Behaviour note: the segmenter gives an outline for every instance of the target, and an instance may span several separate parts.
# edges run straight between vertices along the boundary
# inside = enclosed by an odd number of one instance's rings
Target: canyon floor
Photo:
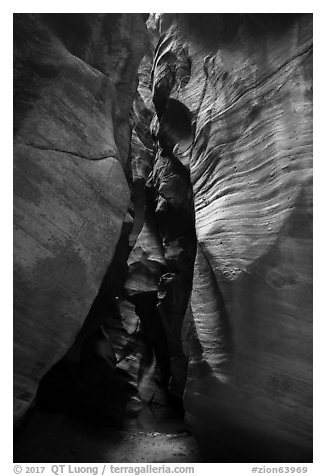
[[[117,463],[184,463],[201,462],[200,452],[194,438],[186,429],[182,416],[177,410],[160,406],[146,406],[137,417],[128,420],[122,430],[96,425],[76,419],[60,413],[49,413],[36,411],[24,429],[16,439],[14,447],[14,462],[26,462],[51,463],[55,462],[66,463],[106,462]]]

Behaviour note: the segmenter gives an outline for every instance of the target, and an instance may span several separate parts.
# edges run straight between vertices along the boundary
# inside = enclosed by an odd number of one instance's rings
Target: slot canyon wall
[[[130,192],[128,184],[129,156],[131,129],[130,114],[137,87],[137,70],[148,41],[144,16],[138,14],[14,14],[14,402],[15,421],[19,422],[34,399],[39,381],[44,375],[66,352],[73,343],[99,290],[104,275],[111,264],[106,281],[106,288],[116,286],[121,267],[126,259],[113,258],[122,229],[130,229]]]
[[[197,336],[191,336],[189,364],[184,400],[187,420],[213,459],[218,447],[229,456],[245,460],[258,454],[265,460],[274,458],[300,460],[311,459],[312,419],[312,120],[312,15],[218,15],[166,14],[159,19],[161,34],[153,65],[153,99],[158,113],[172,97],[189,108],[193,123],[193,140],[185,138],[174,146],[173,153],[190,171],[194,200],[196,234],[198,242],[190,305]]]
[[[120,426],[127,413],[135,413],[146,403],[167,404],[170,398],[183,402],[186,422],[200,443],[206,461],[311,461],[312,455],[312,16],[308,14],[289,15],[259,14],[119,14],[23,15],[15,15],[15,109],[14,204],[15,220],[14,249],[14,339],[15,413],[18,424],[35,400],[37,390],[48,399],[55,386],[62,399],[71,398],[70,405],[95,412]]]

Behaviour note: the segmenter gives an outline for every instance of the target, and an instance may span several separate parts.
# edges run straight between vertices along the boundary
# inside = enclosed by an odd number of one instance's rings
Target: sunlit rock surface
[[[194,137],[187,155],[183,143],[174,145],[174,151],[181,149],[182,163],[189,164],[194,198],[195,222],[198,245],[194,274],[191,307],[196,332],[191,340],[189,370],[184,400],[189,422],[212,458],[217,445],[226,459],[250,460],[252,455],[279,460],[311,460],[312,442],[312,152],[312,15],[259,15],[165,14],[160,17],[160,37],[153,68],[153,95],[158,115],[163,115],[167,97],[173,97],[188,107],[192,116]]]
[[[14,209],[14,378],[15,420],[19,420],[29,407],[35,395],[40,378],[68,350],[81,327],[98,291],[104,275],[113,257],[130,200],[130,193],[125,175],[129,154],[131,134],[130,115],[137,86],[137,69],[143,54],[147,35],[144,19],[141,14],[14,14],[14,21]]]

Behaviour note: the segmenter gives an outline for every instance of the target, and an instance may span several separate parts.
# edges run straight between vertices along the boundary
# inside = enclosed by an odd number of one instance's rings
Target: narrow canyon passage
[[[140,462],[312,462],[312,15],[306,14],[14,14],[14,462]]]

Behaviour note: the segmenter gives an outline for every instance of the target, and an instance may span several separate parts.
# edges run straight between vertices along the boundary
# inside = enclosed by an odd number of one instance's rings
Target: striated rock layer
[[[312,455],[312,15],[267,15],[163,14],[160,18],[160,39],[156,50],[152,73],[153,97],[163,136],[168,128],[162,126],[171,97],[187,107],[191,115],[193,136],[184,129],[185,121],[170,121],[166,149],[178,163],[189,169],[193,190],[196,232],[198,241],[191,300],[185,319],[187,326],[194,329],[188,349],[190,359],[184,400],[188,422],[206,450],[208,459],[226,461],[240,460],[311,461]]]
[[[143,16],[138,14],[14,14],[14,297],[14,407],[15,421],[19,421],[31,404],[36,392],[39,381],[51,366],[61,358],[72,344],[85,319],[113,257],[124,222],[131,221],[126,214],[131,199],[126,174],[130,166],[128,161],[131,137],[130,115],[137,86],[137,69],[143,55],[147,34]],[[127,258],[113,264],[114,276],[106,280],[116,280]]]

